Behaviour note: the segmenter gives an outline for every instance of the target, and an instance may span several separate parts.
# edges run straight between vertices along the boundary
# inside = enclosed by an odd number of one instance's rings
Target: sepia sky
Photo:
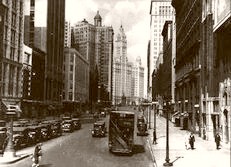
[[[128,60],[134,62],[137,56],[140,56],[142,60],[142,64],[145,69],[145,84],[146,82],[147,60],[147,50],[148,42],[150,34],[150,17],[149,13],[151,1],[149,0],[66,0],[66,11],[65,16],[66,20],[71,22],[72,26],[75,22],[81,21],[85,18],[89,23],[94,24],[94,17],[98,9],[102,19],[102,24],[106,26],[112,26],[116,35],[118,31],[121,24],[123,25],[127,38],[128,48]],[[35,26],[46,26],[46,12],[47,0],[36,0],[35,13]],[[26,3],[26,9],[25,13],[29,15],[29,3]],[[30,0],[25,0],[28,2]]]

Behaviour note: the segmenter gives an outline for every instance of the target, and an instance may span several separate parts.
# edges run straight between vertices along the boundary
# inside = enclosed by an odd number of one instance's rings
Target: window
[[[70,71],[73,71],[73,65],[70,65]]]

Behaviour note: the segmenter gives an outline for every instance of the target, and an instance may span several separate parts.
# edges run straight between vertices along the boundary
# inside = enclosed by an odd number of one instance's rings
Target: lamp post
[[[148,104],[148,109],[149,121],[149,129],[151,129],[151,110],[149,105]]]
[[[167,166],[173,166],[173,163],[169,162],[170,161],[169,154],[169,111],[170,109],[168,101],[166,104],[166,110],[165,108],[166,114],[166,154],[165,163],[162,165]]]
[[[13,143],[13,118],[16,114],[16,113],[15,109],[8,109],[6,113],[6,114],[10,119],[10,131],[8,135],[8,142],[4,152],[3,156],[9,158],[15,157],[15,151]]]

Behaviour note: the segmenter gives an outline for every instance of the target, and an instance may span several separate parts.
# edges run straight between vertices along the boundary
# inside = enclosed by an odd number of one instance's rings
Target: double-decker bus
[[[109,151],[113,153],[124,154],[132,154],[133,147],[134,143],[134,120],[135,116],[133,112],[125,111],[112,111],[110,112],[109,125]]]

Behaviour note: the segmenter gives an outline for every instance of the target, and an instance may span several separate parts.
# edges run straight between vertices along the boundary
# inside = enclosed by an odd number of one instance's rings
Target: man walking
[[[219,149],[221,139],[219,134],[218,132],[215,136],[216,148],[217,149]]]
[[[189,137],[189,143],[192,150],[194,149],[194,146],[195,138],[192,132],[191,133]]]
[[[42,143],[40,143],[36,145],[34,151],[34,153],[32,158],[33,162],[32,167],[39,167],[39,162],[41,158],[42,154],[42,148],[41,150]]]

